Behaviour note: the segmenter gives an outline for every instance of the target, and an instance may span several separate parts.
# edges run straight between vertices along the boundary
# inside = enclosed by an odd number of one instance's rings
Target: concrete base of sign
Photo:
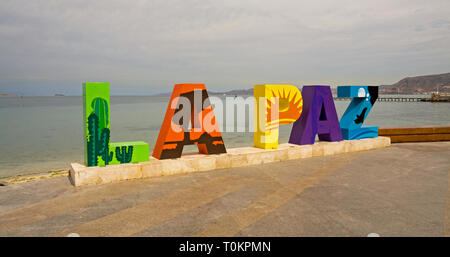
[[[308,145],[280,144],[278,149],[261,149],[253,147],[244,147],[227,149],[227,153],[217,155],[187,154],[177,159],[158,160],[150,156],[150,161],[133,164],[124,164],[110,165],[103,167],[89,167],[76,163],[72,163],[69,171],[72,182],[75,186],[98,184],[121,181],[131,179],[146,178],[203,171],[235,167],[240,167],[267,163],[329,155],[368,150],[386,147],[390,145],[390,137],[378,137],[374,138],[355,140],[346,140],[338,142],[317,142],[313,145]]]

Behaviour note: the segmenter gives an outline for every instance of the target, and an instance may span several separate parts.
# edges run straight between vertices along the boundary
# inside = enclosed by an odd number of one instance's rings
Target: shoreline
[[[118,172],[112,172],[122,180],[134,179],[133,167],[141,171],[141,166],[152,166],[146,175],[150,177],[189,173],[195,171],[206,171],[224,168],[229,168],[252,165],[271,162],[277,162],[285,160],[300,159],[316,156],[320,156],[331,155],[355,151],[361,151],[379,148],[377,142],[385,141],[382,136],[374,139],[365,139],[356,141],[363,143],[361,146],[355,146],[351,147],[351,142],[347,140],[339,142],[317,142],[312,145],[308,145],[300,146],[288,144],[281,144],[279,148],[265,150],[253,147],[245,147],[229,148],[226,154],[214,155],[210,155],[205,159],[202,154],[188,153],[184,154],[181,158],[164,160],[157,160],[153,158],[149,161],[130,164],[123,164],[109,165],[105,167],[86,167],[82,164],[72,163],[70,169],[64,169],[52,170],[45,172],[38,172],[30,174],[18,175],[0,178],[0,186],[7,186],[11,184],[16,184],[58,177],[65,176],[72,180],[75,186],[83,184],[92,184],[89,178],[98,176],[104,180],[105,171],[108,175],[104,182],[111,182],[115,181],[114,177],[110,170],[120,171]],[[219,162],[220,165],[216,166],[216,159],[220,159]],[[190,170],[189,172],[185,171],[186,166]],[[215,164],[211,166],[211,161]],[[203,159],[200,162],[198,158]],[[86,172],[89,173],[86,178]],[[130,174],[130,167],[132,170]]]
[[[402,143],[427,142],[448,141],[450,126],[425,126],[423,127],[408,127],[386,128],[380,128],[380,136],[388,136],[393,142],[391,143]],[[9,184],[14,184],[34,181],[42,179],[64,176],[69,176],[70,167],[64,168],[61,167],[56,169],[52,168],[47,171],[43,170],[32,173],[18,174],[4,177],[0,177],[0,186],[5,186]],[[195,154],[195,152],[182,154],[183,156]],[[238,146],[240,148],[244,146]],[[235,148],[237,147],[233,147],[231,149]]]
[[[70,168],[66,169],[52,170],[42,172],[38,172],[30,174],[16,175],[11,176],[2,178],[0,178],[0,187],[3,186],[7,186],[11,184],[16,184],[28,182],[36,181],[44,179],[56,178],[57,177],[65,176],[69,177],[69,172]],[[406,144],[429,143],[434,143],[445,142],[447,141],[439,141],[431,142],[428,141],[424,142],[405,142],[400,144]],[[399,143],[395,143],[393,144],[397,144]]]
[[[0,186],[6,186],[10,184],[15,184],[34,181],[64,176],[68,176],[69,175],[69,171],[68,169],[66,170],[52,170],[45,172],[40,172],[31,174],[19,175],[9,176],[11,177],[0,178]]]

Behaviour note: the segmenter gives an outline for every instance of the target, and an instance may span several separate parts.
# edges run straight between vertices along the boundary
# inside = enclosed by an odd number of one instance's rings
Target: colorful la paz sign
[[[368,115],[378,96],[378,87],[364,86],[338,86],[338,97],[349,97],[353,99],[339,122],[332,95],[330,86],[304,86],[302,92],[296,87],[292,85],[255,85],[254,90],[256,131],[254,133],[254,143],[255,147],[266,149],[278,148],[279,125],[294,123],[290,134],[289,143],[300,145],[314,144],[316,135],[321,141],[339,141],[374,137],[378,137],[378,127],[362,127],[362,124]],[[153,157],[159,159],[180,158],[184,145],[196,144],[200,154],[217,154],[226,153],[226,149],[204,84],[175,84],[173,92],[153,152]],[[103,166],[111,164],[144,162],[149,160],[149,145],[143,141],[111,143],[109,83],[98,83],[88,82],[83,84],[84,139],[85,159],[86,166]]]

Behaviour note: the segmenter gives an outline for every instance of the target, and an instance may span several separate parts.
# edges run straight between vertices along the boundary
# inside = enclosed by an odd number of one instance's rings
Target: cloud
[[[107,0],[85,1],[46,1],[4,0],[0,2],[0,91],[26,91],[24,93],[52,93],[56,90],[62,92],[79,93],[81,81],[109,81],[118,92],[142,92],[147,93],[169,91],[175,82],[203,82],[215,90],[227,88],[248,88],[257,83],[330,84],[366,83],[375,84],[392,83],[406,76],[448,72],[450,67],[450,34],[449,1],[296,1],[281,0],[235,1],[180,0],[168,1],[115,1]]]

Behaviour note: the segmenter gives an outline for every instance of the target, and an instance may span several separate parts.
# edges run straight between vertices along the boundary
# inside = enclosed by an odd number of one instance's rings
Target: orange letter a
[[[183,145],[197,144],[200,153],[205,154],[216,154],[227,153],[216,121],[212,129],[205,129],[203,117],[208,117],[215,122],[215,118],[212,106],[209,101],[207,92],[204,84],[176,84],[173,91],[156,143],[152,156],[158,159],[163,159],[178,158],[182,156]],[[189,120],[192,126],[189,128]]]

